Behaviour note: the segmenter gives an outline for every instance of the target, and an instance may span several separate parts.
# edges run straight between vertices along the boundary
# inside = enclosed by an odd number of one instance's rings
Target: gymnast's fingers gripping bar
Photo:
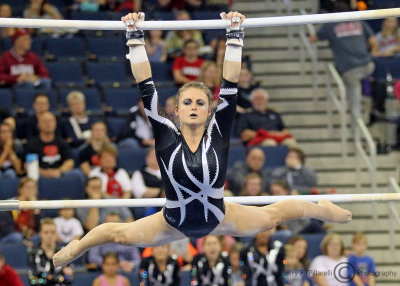
[[[165,199],[159,198],[154,199],[113,199],[91,200],[64,200],[42,201],[29,201],[7,200],[0,200],[0,211],[4,211],[30,209],[49,209],[72,208],[115,207],[162,207],[165,203]],[[400,193],[387,193],[383,194],[352,194],[330,195],[309,195],[287,196],[257,196],[235,197],[225,197],[226,201],[249,205],[265,205],[289,199],[297,199],[312,202],[316,202],[323,199],[328,200],[334,203],[370,202],[379,202],[400,201]]]
[[[250,28],[274,26],[280,26],[297,25],[349,21],[383,18],[400,16],[400,8],[392,8],[390,9],[385,9],[337,13],[304,15],[286,16],[255,18],[249,18],[244,20],[243,27]],[[65,20],[33,19],[7,18],[0,18],[0,27],[40,28],[74,29],[87,30],[126,30],[125,26],[121,21]],[[137,23],[137,28],[145,30],[183,30],[196,29],[200,30],[207,29],[226,29],[230,21],[218,19],[219,20],[200,20],[178,21],[145,21]]]

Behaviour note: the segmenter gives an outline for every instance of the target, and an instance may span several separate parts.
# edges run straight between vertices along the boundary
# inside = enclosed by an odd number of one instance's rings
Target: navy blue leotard
[[[157,160],[160,167],[166,198],[166,203],[163,214],[167,223],[189,237],[196,238],[207,235],[223,220],[225,213],[223,194],[227,165],[229,146],[230,132],[236,109],[237,84],[224,80],[221,88],[219,105],[211,118],[196,152],[191,151],[181,133],[171,120],[163,116],[158,103],[158,96],[152,79],[148,79],[138,84],[139,89],[144,105],[145,111],[153,127]]]

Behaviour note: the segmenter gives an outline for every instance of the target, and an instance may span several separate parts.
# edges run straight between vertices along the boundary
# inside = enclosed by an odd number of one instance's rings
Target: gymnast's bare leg
[[[219,235],[229,234],[235,236],[250,236],[255,234],[272,228],[288,220],[306,218],[315,218],[324,221],[340,223],[346,223],[352,220],[352,214],[350,211],[343,209],[327,200],[320,200],[317,204],[293,199],[289,199],[262,207],[249,206],[245,206],[225,201],[225,218],[217,227],[212,234]]]
[[[130,223],[104,223],[94,228],[81,239],[72,241],[60,251],[53,256],[53,262],[55,266],[62,266],[71,262],[80,256],[89,249],[96,246],[107,243],[112,242],[130,245],[135,245],[140,247],[155,246],[182,239],[185,237],[182,233],[168,225],[163,216],[162,211],[155,214]]]

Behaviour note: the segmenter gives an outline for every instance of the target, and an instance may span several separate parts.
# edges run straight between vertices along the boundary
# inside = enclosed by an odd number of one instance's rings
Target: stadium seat
[[[7,38],[2,39],[2,44],[3,48],[5,51],[11,49],[12,46],[12,42],[11,37],[7,37]]]
[[[120,137],[122,129],[126,121],[126,119],[118,117],[111,117],[107,118],[107,125],[109,133],[111,138],[115,138],[117,139]]]
[[[133,88],[112,88],[104,89],[104,95],[105,101],[108,106],[112,107],[114,111],[118,114],[127,114],[132,106],[137,105],[138,93],[138,89],[131,87]]]
[[[224,34],[223,30],[207,30],[203,31],[203,39],[206,45],[209,45],[212,39],[218,39],[222,37],[225,37],[225,32]]]
[[[170,21],[175,20],[175,17],[173,12],[165,11],[155,11],[154,14],[154,19],[159,20]]]
[[[103,112],[102,107],[101,96],[99,90],[96,88],[82,88],[78,89],[75,90],[77,90],[81,92],[85,95],[86,107],[86,109],[95,113],[101,113]],[[59,90],[60,100],[60,101],[63,107],[68,107],[67,101],[67,97],[69,93],[75,89],[66,88],[62,88]]]
[[[92,285],[93,282],[95,278],[102,274],[101,272],[88,272],[84,273],[76,273],[74,276],[73,286],[85,286]]]
[[[238,145],[240,146],[230,146],[227,169],[231,169],[236,161],[245,161],[246,159],[246,151],[244,146],[242,145]]]
[[[47,63],[46,65],[49,70],[52,79],[54,84],[59,87],[81,87],[85,85],[85,82],[82,67],[80,63],[74,63]]]
[[[221,19],[220,16],[220,12],[218,11],[195,11],[193,14],[193,19],[196,20],[206,20],[217,19]]]
[[[87,68],[88,78],[96,84],[102,87],[129,87],[132,83],[128,76],[126,69],[124,64],[120,63],[98,63],[88,62],[86,65]]]
[[[310,261],[315,257],[319,255],[321,255],[320,244],[325,235],[326,234],[302,234],[306,240],[308,245],[307,254],[308,254],[308,258]]]
[[[103,21],[105,20],[109,20],[109,13],[105,12],[88,12],[72,11],[71,14],[71,19],[74,20],[99,20]]]
[[[53,200],[57,200],[65,198],[74,199],[82,199],[84,195],[84,190],[83,183],[81,179],[78,175],[69,175],[59,178],[45,178],[41,177],[39,180],[39,198],[42,199]]]
[[[373,59],[375,64],[375,69],[373,73],[373,76],[376,81],[386,81],[386,77],[389,72],[391,74],[393,79],[400,79],[400,71],[399,67],[400,63],[400,59],[399,59],[395,57],[389,57],[387,58],[375,58]]]
[[[56,60],[64,60],[73,61],[85,59],[86,57],[85,49],[83,40],[79,37],[72,38],[47,38],[45,42],[46,52],[48,54],[55,57]]]
[[[32,38],[32,42],[31,51],[32,51],[37,54],[41,56],[43,55],[43,38],[39,37],[34,37]]]
[[[162,62],[160,63],[156,62],[152,62],[151,65],[152,73],[152,77],[155,83],[158,84],[166,84],[173,85],[173,78],[171,69],[171,65],[168,63]]]
[[[118,38],[108,38],[92,37],[88,37],[87,42],[88,50],[91,55],[95,55],[97,59],[101,60],[120,61],[125,61],[126,59],[125,55],[127,54],[126,44]]]
[[[130,173],[135,172],[133,171],[140,170],[145,164],[145,153],[146,153],[145,149],[140,148],[140,149],[119,150],[118,159],[118,166],[122,168],[123,168]]]
[[[0,89],[0,107],[8,109],[9,111],[13,111],[13,97],[11,89]]]
[[[58,103],[56,95],[54,91],[52,90],[39,90],[25,89],[19,88],[15,90],[16,98],[16,102],[18,107],[22,107],[26,112],[31,113],[33,112],[33,107],[32,107],[36,94],[43,92],[44,93],[48,96],[50,104],[50,110],[54,112],[58,112]]]
[[[28,258],[27,253],[27,249],[25,245],[21,243],[15,243],[11,244],[0,244],[0,252],[5,258],[6,263],[17,269],[26,269],[28,265],[27,264]]]
[[[263,168],[270,169],[281,167],[285,165],[285,159],[287,155],[288,151],[288,146],[284,146],[280,145],[282,146],[264,147],[260,147],[263,149],[265,156],[265,162]]]
[[[17,196],[18,190],[19,179],[0,179],[0,200],[4,200],[9,199],[13,197]]]
[[[175,96],[178,92],[178,88],[173,86],[170,87],[166,86],[159,86],[161,87],[157,87],[158,97],[159,95],[159,101],[162,106],[165,106],[165,100],[171,96]]]

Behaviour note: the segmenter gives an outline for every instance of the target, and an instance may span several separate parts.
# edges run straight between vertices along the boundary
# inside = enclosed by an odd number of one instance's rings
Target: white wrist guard
[[[225,53],[225,60],[232,62],[241,62],[242,60],[242,46],[233,44],[229,44],[228,41],[227,41]]]
[[[129,54],[126,55],[126,58],[129,59],[132,64],[137,64],[148,61],[147,52],[146,54],[145,46],[143,45],[132,45],[134,46],[129,46]]]

